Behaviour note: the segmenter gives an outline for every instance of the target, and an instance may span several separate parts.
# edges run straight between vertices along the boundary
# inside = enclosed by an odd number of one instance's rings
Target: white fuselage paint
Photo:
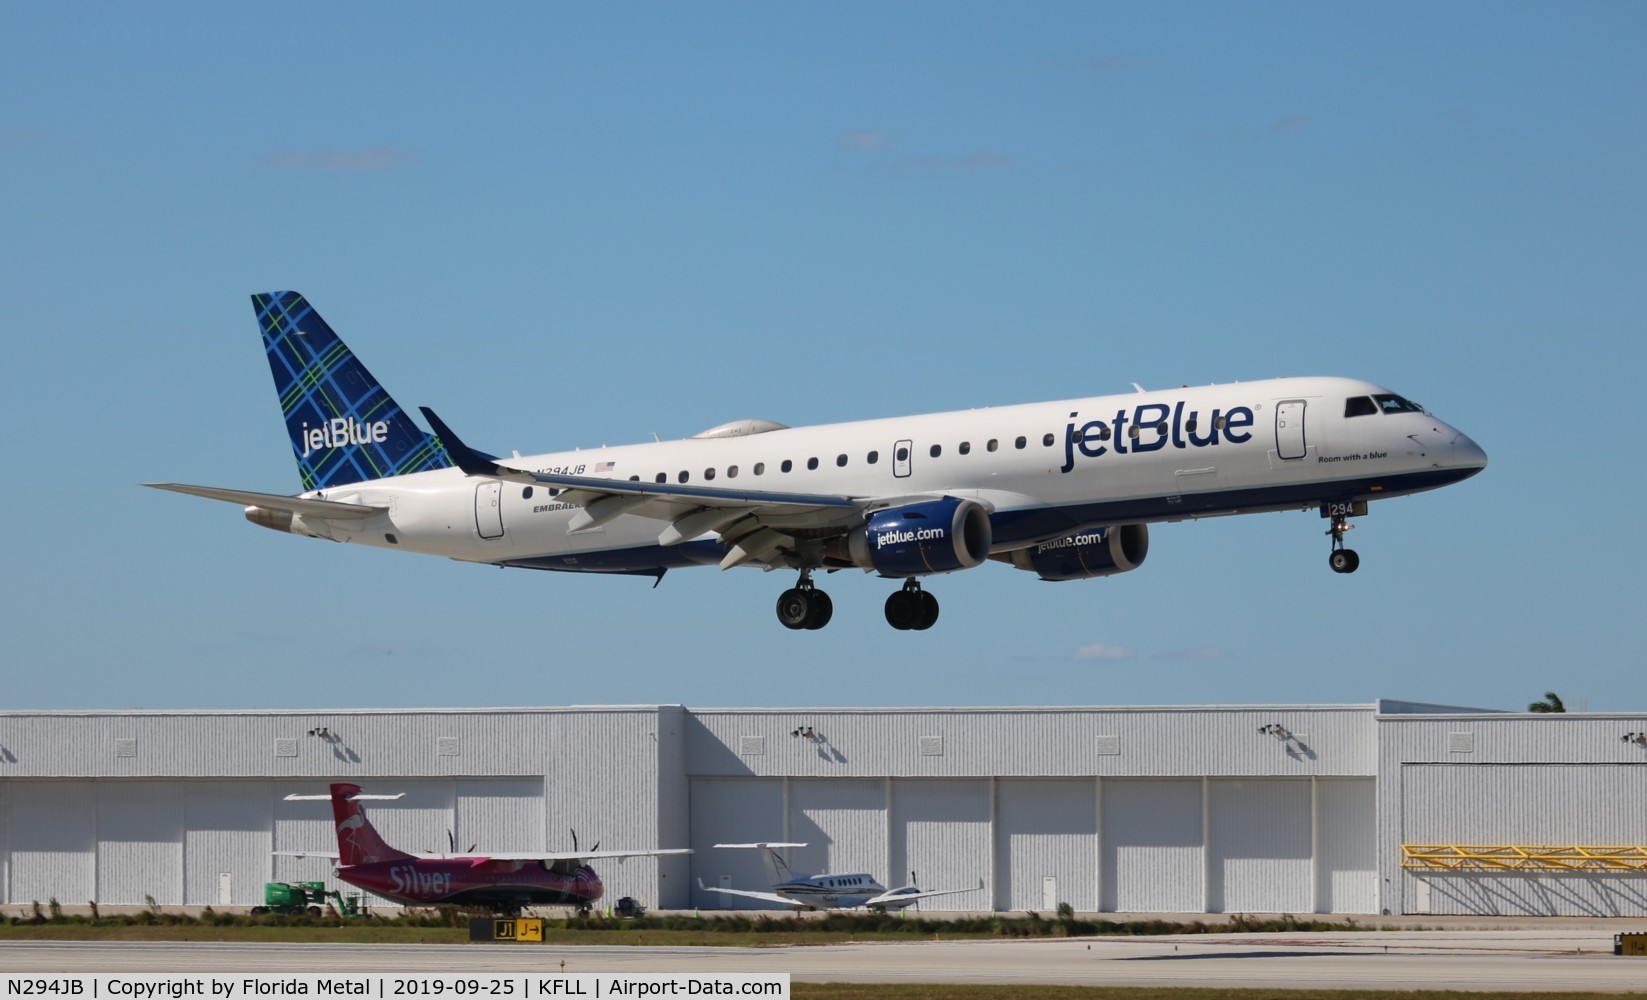
[[[660,472],[671,483],[730,488],[879,498],[951,496],[981,501],[995,517],[1048,509],[1163,500],[1170,505],[1143,515],[1082,520],[1030,539],[997,531],[995,551],[1018,548],[1113,523],[1171,520],[1264,510],[1307,509],[1370,481],[1389,484],[1362,497],[1403,495],[1461,479],[1487,464],[1483,451],[1463,433],[1427,413],[1404,412],[1345,417],[1345,399],[1389,392],[1380,386],[1353,379],[1320,377],[1267,380],[775,430],[745,436],[682,440],[546,454],[508,460],[509,465],[539,471],[653,483]],[[556,501],[548,489],[503,482],[499,495],[502,532],[476,516],[477,478],[449,468],[306,493],[305,497],[388,507],[385,515],[349,521],[300,518],[306,531],[338,540],[488,563],[549,556],[566,557],[655,545],[668,522],[627,513],[586,531],[568,531],[578,507]],[[1150,418],[1136,439],[1130,436],[1135,415]],[[900,442],[911,442],[905,461],[895,454]]]

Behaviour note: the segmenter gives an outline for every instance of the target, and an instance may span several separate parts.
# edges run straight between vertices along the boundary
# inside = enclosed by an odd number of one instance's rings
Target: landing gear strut
[[[923,590],[916,578],[908,578],[901,590],[890,595],[885,604],[885,616],[889,625],[898,630],[927,630],[935,623],[939,615],[939,604],[935,597]]]
[[[832,601],[824,591],[815,588],[811,580],[811,568],[803,568],[796,586],[783,592],[777,601],[776,610],[778,619],[785,627],[795,630],[814,630],[823,628],[832,618]]]
[[[1344,548],[1344,534],[1353,527],[1343,515],[1335,514],[1331,520],[1331,526],[1327,533],[1332,539],[1332,549],[1329,556],[1329,565],[1334,572],[1343,574],[1354,573],[1359,566],[1359,555],[1353,550]]]

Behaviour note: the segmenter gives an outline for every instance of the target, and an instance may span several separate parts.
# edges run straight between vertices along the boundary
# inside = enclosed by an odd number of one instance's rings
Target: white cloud
[[[1132,654],[1129,650],[1121,647],[1112,646],[1102,643],[1091,643],[1077,648],[1071,653],[1072,659],[1090,661],[1120,660],[1131,658]]]

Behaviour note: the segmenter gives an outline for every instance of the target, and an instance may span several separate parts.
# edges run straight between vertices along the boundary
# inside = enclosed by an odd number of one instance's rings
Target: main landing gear
[[[1360,560],[1356,552],[1343,546],[1345,533],[1353,528],[1345,516],[1336,514],[1332,518],[1332,524],[1327,533],[1332,539],[1332,549],[1329,556],[1329,565],[1334,572],[1344,574],[1354,573],[1358,568]]]
[[[885,616],[889,625],[898,630],[927,630],[935,623],[939,615],[939,604],[935,597],[923,590],[916,578],[908,578],[901,590],[893,593],[885,602]]]
[[[814,630],[823,628],[832,618],[832,601],[825,592],[816,588],[811,581],[811,569],[807,568],[801,570],[797,585],[781,594],[777,602],[776,611],[778,619],[785,627],[795,630]]]

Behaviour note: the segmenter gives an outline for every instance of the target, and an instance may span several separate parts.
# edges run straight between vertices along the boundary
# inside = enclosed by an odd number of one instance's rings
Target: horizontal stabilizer
[[[709,892],[755,899],[797,907],[807,907],[811,904],[772,893],[707,886],[699,878],[698,885],[701,890]]]
[[[773,849],[778,848],[803,848],[809,845],[805,843],[773,842],[760,842],[756,843],[718,843],[712,846],[719,848],[738,849],[757,848]]]
[[[203,497],[242,505],[289,512],[300,515],[335,519],[366,518],[389,511],[387,507],[309,499],[248,491],[170,483],[142,483],[147,487]]]

